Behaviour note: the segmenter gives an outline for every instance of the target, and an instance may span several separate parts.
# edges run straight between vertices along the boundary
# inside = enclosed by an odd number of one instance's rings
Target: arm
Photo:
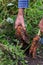
[[[25,30],[24,18],[24,8],[27,8],[28,6],[28,0],[18,0],[18,13],[17,18],[15,23],[15,27],[16,29],[18,25],[19,25],[20,23]]]

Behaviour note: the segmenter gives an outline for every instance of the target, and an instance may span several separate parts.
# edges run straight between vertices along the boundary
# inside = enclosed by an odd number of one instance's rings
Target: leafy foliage
[[[23,52],[25,51],[23,50],[21,50],[21,46],[17,45],[19,44],[19,42],[16,38],[15,40],[15,34],[14,36],[15,32],[14,28],[13,28],[16,17],[18,11],[17,4],[17,0],[0,0],[0,7],[1,5],[0,10],[0,43],[5,44],[3,45],[7,47],[6,48],[10,50],[12,55],[14,55],[16,59],[14,61],[10,58],[8,54],[6,54],[3,52],[2,51],[0,48],[0,57],[1,61],[0,59],[0,65],[18,65],[18,61],[22,63],[24,65],[26,64],[27,65],[25,62],[24,58],[25,56]],[[30,37],[30,42],[31,40],[34,36],[36,34],[37,34],[39,27],[38,29],[38,24],[40,21],[40,20],[43,16],[43,0],[30,0],[29,6],[30,4],[29,8],[25,9],[24,12],[25,16],[24,17],[26,25],[27,32],[29,33]]]

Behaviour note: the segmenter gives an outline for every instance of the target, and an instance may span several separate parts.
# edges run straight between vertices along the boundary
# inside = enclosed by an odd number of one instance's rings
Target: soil
[[[43,65],[43,58],[40,58],[38,57],[35,59],[28,57],[26,57],[27,62],[28,61],[27,65]]]
[[[26,55],[25,60],[26,60],[25,64],[26,62],[26,65],[43,65],[43,49],[41,47],[40,49],[40,53],[36,55],[36,58],[32,58],[32,57]],[[22,65],[20,62],[18,65]]]
[[[26,61],[26,65],[43,65],[43,58],[38,57],[34,59],[27,56],[25,59]],[[18,65],[22,65],[20,62]]]
[[[27,55],[25,59],[27,60],[27,63],[28,61],[27,65],[43,65],[43,49],[41,48],[40,47],[40,52],[38,55],[37,54],[35,59],[31,58],[33,57],[28,56]]]

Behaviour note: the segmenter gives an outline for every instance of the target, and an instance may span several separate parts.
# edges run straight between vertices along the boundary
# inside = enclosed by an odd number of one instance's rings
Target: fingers
[[[17,28],[19,24],[20,23],[16,23],[15,25],[15,29],[17,29]],[[21,24],[24,30],[26,30],[26,28],[24,24]]]
[[[24,30],[26,30],[26,28],[24,24],[21,24]],[[17,24],[16,22],[15,27],[16,30],[18,26],[19,24],[20,23]]]
[[[43,29],[40,28],[40,30],[43,34]]]
[[[43,32],[43,20],[42,18],[39,24],[40,31]]]
[[[17,29],[18,25],[19,24],[15,24],[15,29]]]
[[[15,23],[15,28],[16,30],[18,26],[21,25],[25,31],[26,29],[24,22],[24,17],[22,16],[18,16]]]
[[[20,23],[18,22],[21,20],[17,19],[16,18],[15,25],[15,29],[17,29],[17,28]]]
[[[26,28],[24,24],[22,24],[23,29],[26,30]]]

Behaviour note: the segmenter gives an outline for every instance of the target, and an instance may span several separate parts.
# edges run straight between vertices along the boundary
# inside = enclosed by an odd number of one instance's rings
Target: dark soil
[[[26,57],[27,62],[28,61],[27,65],[43,65],[43,58],[40,58],[38,57],[35,59],[28,57]]]
[[[25,58],[27,61],[28,62],[27,65],[43,65],[43,49],[41,48],[40,47],[40,52],[38,55],[37,54],[35,59],[31,58],[33,57],[28,56]]]
[[[25,53],[26,55],[25,59],[26,61],[26,65],[43,65],[43,46],[42,44],[39,48],[39,50],[38,50],[35,58],[33,58],[27,53],[29,52]],[[23,64],[19,64],[17,65],[21,65]],[[27,51],[28,51],[28,50],[27,49]]]
[[[43,49],[41,47],[40,49],[40,53],[36,55],[36,58],[33,58],[29,56],[28,55],[27,57],[28,53],[25,58],[26,62],[25,61],[26,65],[43,65]],[[18,65],[22,65],[20,62]]]
[[[26,65],[43,65],[43,58],[41,58],[37,56],[38,57],[34,59],[32,58],[27,56],[25,59],[26,61]],[[18,65],[22,65],[20,62]]]

